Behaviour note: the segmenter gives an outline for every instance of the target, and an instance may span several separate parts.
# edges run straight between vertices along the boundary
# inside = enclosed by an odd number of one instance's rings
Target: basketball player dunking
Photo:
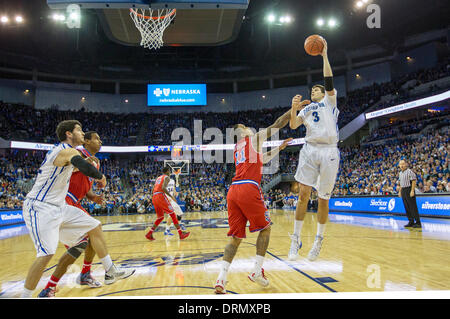
[[[61,121],[55,130],[60,143],[48,152],[39,170],[34,184],[31,190],[27,195],[23,205],[23,214],[26,225],[37,252],[37,257],[29,270],[24,286],[22,297],[26,298],[31,297],[47,265],[56,251],[59,241],[70,247],[74,246],[88,234],[92,245],[99,257],[105,270],[105,279],[111,282],[128,277],[135,272],[131,269],[123,269],[114,265],[107,249],[100,222],[87,214],[81,209],[66,204],[65,199],[69,186],[69,182],[75,167],[83,174],[96,180],[103,188],[106,184],[106,177],[83,158],[75,147],[82,145],[84,141],[84,135],[80,122],[73,120]]]
[[[184,232],[185,228],[185,227],[181,221],[181,220],[183,216],[183,212],[181,208],[176,201],[172,200],[172,198],[168,196],[168,199],[175,212],[176,215],[181,228]],[[167,187],[167,189],[172,196],[172,197],[176,199],[177,195],[178,194],[177,189],[179,186],[179,174],[175,175],[176,179],[176,181],[174,181],[171,177]],[[169,236],[173,236],[173,235],[170,230],[172,223],[172,219],[169,214],[166,217],[166,228],[164,234],[165,235]]]
[[[66,272],[68,267],[75,262],[84,251],[85,255],[83,267],[81,273],[77,278],[77,283],[81,285],[87,285],[93,288],[102,286],[101,283],[91,276],[90,271],[91,265],[95,255],[94,251],[88,237],[84,237],[75,247],[65,247],[68,249],[60,259],[56,268],[46,286],[39,295],[39,297],[53,297],[56,291],[56,287],[59,281]],[[87,214],[89,213],[81,206],[81,201],[86,197],[90,200],[99,204],[102,204],[104,200],[103,197],[92,192],[93,179],[86,176],[76,169],[74,169],[70,180],[68,192],[65,200],[67,204],[78,208],[82,210]],[[83,147],[76,148],[81,152],[83,158],[91,162],[98,170],[100,167],[99,159],[95,157],[102,145],[102,142],[98,134],[95,131],[85,132]]]
[[[152,200],[156,213],[157,217],[150,230],[146,233],[145,237],[149,240],[155,240],[153,233],[161,222],[164,220],[164,213],[168,214],[171,218],[178,232],[180,240],[182,240],[188,237],[190,233],[188,232],[183,232],[179,223],[174,209],[170,203],[168,199],[169,197],[176,203],[176,199],[172,196],[167,188],[170,180],[169,173],[170,175],[170,167],[166,165],[163,169],[163,174],[157,178],[153,189],[153,193]]]
[[[242,240],[246,235],[246,225],[248,220],[250,224],[249,228],[250,232],[259,232],[256,244],[256,256],[254,270],[248,277],[251,281],[266,287],[269,283],[262,267],[264,257],[270,240],[271,222],[269,213],[265,205],[260,185],[261,181],[263,164],[267,163],[288,145],[289,139],[285,140],[279,147],[263,154],[262,149],[263,142],[268,138],[273,135],[281,128],[287,125],[290,115],[290,111],[279,117],[273,125],[255,134],[249,128],[242,124],[234,125],[234,131],[237,135],[237,143],[234,149],[234,159],[236,171],[227,195],[229,231],[227,235],[232,237],[225,249],[220,272],[215,284],[215,294],[225,294],[228,270]]]
[[[298,250],[303,246],[300,238],[303,222],[313,186],[318,192],[317,234],[313,245],[308,255],[308,259],[312,261],[317,259],[322,246],[324,230],[329,211],[329,200],[336,181],[340,158],[340,153],[337,146],[339,131],[337,123],[339,112],[337,105],[336,91],[333,85],[333,76],[327,53],[327,44],[324,40],[324,47],[321,54],[323,58],[323,73],[325,86],[319,85],[313,85],[311,92],[311,98],[313,102],[305,106],[301,101],[301,96],[295,96],[292,101],[290,128],[295,129],[303,124],[306,128],[305,144],[300,152],[299,161],[295,178],[300,183],[299,192],[299,199],[297,203],[294,226],[294,232],[291,236],[291,245],[287,259],[294,260],[298,257]]]

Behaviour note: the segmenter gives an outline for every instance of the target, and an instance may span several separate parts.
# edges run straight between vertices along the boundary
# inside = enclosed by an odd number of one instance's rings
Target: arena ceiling
[[[392,53],[394,49],[402,49],[399,43],[407,36],[431,30],[448,27],[450,8],[447,0],[374,0],[381,7],[381,29],[369,29],[366,25],[366,20],[370,13],[355,9],[355,0],[251,0],[236,41],[221,46],[179,47],[165,47],[157,51],[150,51],[140,47],[126,46],[110,41],[102,28],[97,13],[92,10],[83,11],[82,27],[78,30],[59,25],[49,18],[52,13],[44,0],[17,0],[13,1],[1,1],[0,13],[19,12],[24,16],[24,24],[19,27],[0,25],[0,67],[31,69],[35,68],[42,72],[101,78],[147,79],[156,77],[162,79],[179,79],[196,81],[247,76],[255,76],[305,70],[309,66],[316,68],[321,66],[320,59],[307,57],[303,49],[303,42],[308,35],[317,33],[323,35],[329,43],[331,59],[345,61],[344,51],[375,44],[381,45]],[[271,26],[269,39],[269,28],[265,18],[269,12],[288,13],[295,19],[289,26]],[[332,30],[318,30],[316,20],[320,17],[334,17],[338,23],[338,27]]]

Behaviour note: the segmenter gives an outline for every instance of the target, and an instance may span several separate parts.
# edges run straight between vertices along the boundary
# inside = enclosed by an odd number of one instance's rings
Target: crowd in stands
[[[94,130],[101,133],[103,145],[135,145],[137,135],[141,125],[142,115],[138,114],[116,114],[110,113],[88,112],[83,109],[76,111],[65,111],[59,110],[55,107],[47,109],[36,109],[30,106],[0,102],[0,137],[7,140],[29,141],[54,144],[52,143],[58,143],[55,132],[57,124],[61,121],[69,119],[75,119],[81,122],[84,131]]]
[[[405,138],[391,140],[379,145],[365,145],[342,148],[340,169],[333,195],[390,195],[398,193],[398,183],[399,169],[398,164],[401,159],[405,159],[409,164],[411,169],[416,173],[417,179],[416,193],[445,192],[450,192],[450,158],[448,154],[450,150],[449,137],[449,126],[439,131],[416,138]]]
[[[429,125],[435,124],[444,125],[450,125],[450,111],[446,111],[428,112],[418,118],[414,118],[406,121],[395,121],[387,125],[382,126],[372,131],[370,135],[364,142],[369,142],[396,137],[409,135],[419,133],[423,129]]]

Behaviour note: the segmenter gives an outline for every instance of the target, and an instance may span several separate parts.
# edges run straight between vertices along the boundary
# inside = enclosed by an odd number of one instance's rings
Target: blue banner
[[[384,197],[339,197],[330,199],[329,206],[330,211],[362,212],[381,213],[406,214],[402,199],[397,197],[382,196]],[[450,217],[450,195],[436,196],[427,196],[417,195],[416,199],[419,215],[443,217]]]
[[[24,223],[23,215],[22,214],[22,210],[0,210],[0,227],[3,226],[15,224]]]
[[[148,84],[148,106],[178,106],[207,105],[207,99],[206,84]]]

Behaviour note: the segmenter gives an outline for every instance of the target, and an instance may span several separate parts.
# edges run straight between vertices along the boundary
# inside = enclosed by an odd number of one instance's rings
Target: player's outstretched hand
[[[100,205],[102,205],[105,201],[104,197],[101,195],[96,195],[93,199],[94,202]]]
[[[311,103],[311,101],[310,100],[306,100],[302,101],[302,96],[300,95],[296,95],[292,100],[292,107],[297,111],[301,110],[303,107]]]
[[[293,140],[293,138],[289,138],[283,141],[283,142],[280,146],[280,151],[287,147],[288,143]]]

